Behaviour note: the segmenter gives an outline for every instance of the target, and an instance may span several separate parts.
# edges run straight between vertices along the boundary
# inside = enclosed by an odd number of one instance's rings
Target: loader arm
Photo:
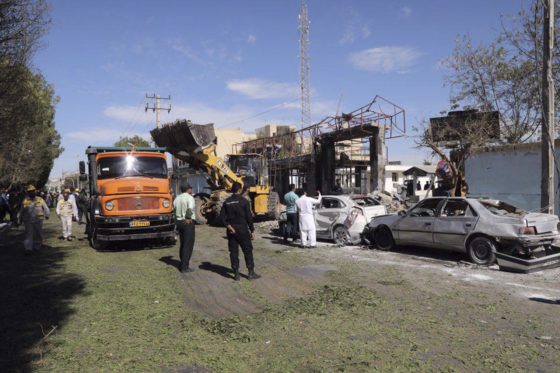
[[[176,158],[189,163],[194,169],[201,169],[209,175],[208,183],[212,190],[223,189],[229,191],[235,182],[240,183],[243,187],[243,180],[233,172],[223,159],[216,155],[216,138],[212,124],[204,125],[197,125],[185,120],[179,120],[175,122],[165,125],[161,128],[157,128],[151,131],[152,136],[156,144],[165,148]]]

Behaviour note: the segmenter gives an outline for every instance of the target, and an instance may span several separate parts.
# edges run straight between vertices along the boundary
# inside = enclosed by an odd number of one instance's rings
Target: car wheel
[[[395,245],[392,233],[390,229],[385,226],[383,226],[376,229],[375,236],[374,234],[376,247],[381,250],[389,251],[394,249]]]
[[[348,245],[350,242],[350,236],[348,230],[343,226],[337,226],[333,232],[334,243],[340,246]]]
[[[480,265],[491,265],[495,262],[496,258],[495,253],[495,246],[492,240],[488,238],[484,237],[476,237],[470,241],[467,250],[470,260],[474,263]]]
[[[98,241],[97,234],[97,233],[94,228],[94,230],[90,240],[90,244],[92,248],[98,251],[102,251],[107,249],[108,245],[107,242],[99,240]]]

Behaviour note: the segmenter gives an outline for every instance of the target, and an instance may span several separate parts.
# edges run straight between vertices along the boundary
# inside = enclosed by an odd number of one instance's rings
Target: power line
[[[148,103],[146,103],[145,109],[146,113],[148,110],[152,110],[156,115],[156,127],[159,128],[160,126],[160,121],[159,112],[163,110],[168,112],[169,114],[171,110],[171,103],[168,104],[170,105],[166,108],[162,108],[160,105],[160,100],[166,100],[171,101],[171,96],[165,97],[160,97],[160,95],[154,94],[150,96],[149,97],[147,93],[145,96],[146,99],[155,99],[155,105],[151,107],[150,107]]]

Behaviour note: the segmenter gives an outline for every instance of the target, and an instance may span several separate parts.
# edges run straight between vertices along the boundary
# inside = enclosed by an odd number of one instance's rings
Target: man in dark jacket
[[[232,187],[232,194],[224,203],[220,213],[221,219],[227,229],[228,247],[230,254],[231,266],[234,272],[234,277],[235,281],[240,281],[239,264],[239,246],[241,246],[248,270],[248,278],[251,280],[260,278],[261,276],[255,273],[254,269],[253,250],[252,241],[254,238],[254,231],[253,218],[249,202],[242,195],[242,185],[236,182]]]

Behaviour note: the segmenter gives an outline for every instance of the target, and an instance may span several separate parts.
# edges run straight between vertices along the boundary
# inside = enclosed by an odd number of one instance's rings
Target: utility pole
[[[148,110],[152,110],[156,115],[156,127],[159,128],[160,126],[160,122],[159,111],[163,110],[168,112],[168,114],[171,110],[171,103],[168,104],[170,105],[166,108],[161,108],[160,104],[160,100],[171,100],[170,96],[161,98],[160,95],[154,94],[149,96],[146,93],[145,98],[148,99],[154,99],[155,101],[155,105],[151,107],[150,107],[148,103],[146,103],[145,110],[146,113]]]
[[[543,42],[542,107],[543,105],[541,136],[542,156],[541,197],[541,207],[544,213],[554,214],[555,205],[554,168],[554,159],[555,121],[555,106],[554,83],[552,69],[552,58],[553,50],[555,18],[554,13],[554,0],[545,0],[543,9],[544,13],[543,22]]]

